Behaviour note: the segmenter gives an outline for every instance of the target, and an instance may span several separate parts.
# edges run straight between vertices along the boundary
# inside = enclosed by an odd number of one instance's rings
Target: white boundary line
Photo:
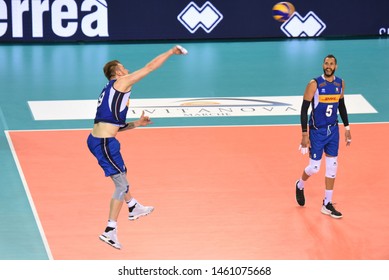
[[[22,169],[18,158],[14,147],[8,130],[4,131],[11,151],[16,165],[22,182],[29,202],[31,208],[36,222],[47,254],[49,260],[53,260],[53,258],[48,242],[41,223],[39,216],[32,198],[31,194],[29,190],[28,185],[26,180]]]

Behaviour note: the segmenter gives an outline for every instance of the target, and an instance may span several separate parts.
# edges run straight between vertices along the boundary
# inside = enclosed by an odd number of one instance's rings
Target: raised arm
[[[115,83],[115,89],[116,89],[122,92],[127,92],[131,89],[133,85],[163,65],[172,55],[176,55],[185,54],[185,49],[179,46],[174,46],[174,47],[163,53],[159,55],[153,59],[142,68],[138,70],[123,76],[117,79]]]

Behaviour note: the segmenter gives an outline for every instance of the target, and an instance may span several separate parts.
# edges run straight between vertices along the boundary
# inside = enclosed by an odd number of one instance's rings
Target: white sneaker
[[[122,247],[122,246],[119,242],[117,236],[117,231],[116,229],[110,230],[112,231],[102,233],[99,237],[100,239],[101,240],[106,243],[117,249],[121,249]]]
[[[154,207],[150,206],[144,206],[137,202],[133,207],[133,208],[129,213],[129,220],[135,220],[139,218],[140,217],[145,216],[151,213],[154,209]]]

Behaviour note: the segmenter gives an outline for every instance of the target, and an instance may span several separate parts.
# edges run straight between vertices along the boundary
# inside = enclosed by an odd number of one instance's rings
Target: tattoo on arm
[[[129,122],[127,123],[126,124],[126,125],[120,128],[119,127],[119,131],[122,131],[131,129],[135,128],[135,123],[133,122]]]
[[[128,123],[127,124],[127,129],[131,129],[135,128],[135,123],[134,122],[130,122]]]

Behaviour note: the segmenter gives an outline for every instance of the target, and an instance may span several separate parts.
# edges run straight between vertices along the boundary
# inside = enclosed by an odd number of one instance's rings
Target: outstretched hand
[[[152,124],[152,122],[149,116],[145,116],[145,112],[143,111],[142,110],[142,115],[140,117],[136,122],[136,126],[146,126],[150,124]]]
[[[179,45],[176,45],[173,49],[173,53],[177,55],[184,55],[188,54],[188,51],[183,47]]]

